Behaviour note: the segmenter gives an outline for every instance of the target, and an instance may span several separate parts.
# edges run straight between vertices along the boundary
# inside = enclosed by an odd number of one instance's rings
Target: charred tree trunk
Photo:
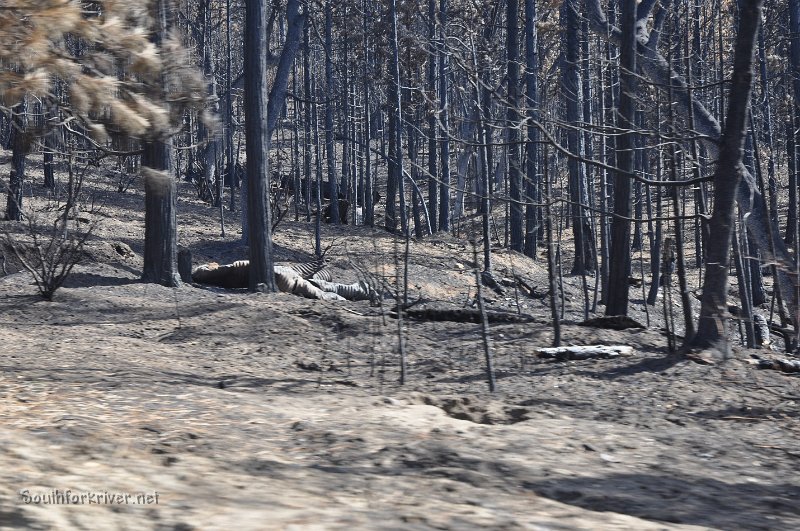
[[[576,127],[582,120],[582,86],[578,62],[580,45],[580,26],[577,0],[567,0],[562,8],[565,54],[562,76],[562,86],[566,103],[566,121],[573,126],[566,132],[569,151],[583,157],[583,135]],[[585,206],[588,202],[587,196],[584,164],[574,156],[568,159],[569,179],[569,186],[575,248],[575,257],[571,274],[582,274],[595,269],[595,259],[590,242],[591,230]]]
[[[438,123],[436,112],[431,108],[428,120],[428,133],[429,137],[428,152],[428,189],[429,227],[434,234],[437,230],[438,226],[438,193],[439,185],[438,181],[437,148]],[[429,44],[430,50],[427,68],[427,77],[428,89],[431,94],[436,94],[437,50],[436,40],[437,32],[436,20],[437,16],[436,0],[429,0],[428,4]]]
[[[365,169],[364,182],[365,180],[364,193],[365,206],[364,224],[368,226],[374,226],[374,210],[373,181],[371,159],[371,142],[372,138],[371,115],[371,99],[370,84],[365,80],[369,79],[369,66],[372,59],[369,50],[369,43],[368,24],[370,17],[367,0],[363,1],[363,37],[364,59],[363,75],[364,75],[363,91],[364,105],[364,140],[363,153]]]
[[[304,158],[303,162],[304,168],[304,176],[306,185],[304,190],[294,190],[296,194],[302,191],[305,207],[306,221],[311,222],[311,204],[312,194],[311,177],[312,151],[314,147],[311,134],[312,118],[311,114],[313,105],[317,104],[312,101],[313,95],[311,85],[311,77],[310,56],[311,52],[310,43],[310,24],[307,20],[303,32],[303,87],[305,100],[304,109]]]
[[[142,158],[142,170],[145,186],[145,225],[143,281],[173,287],[180,285],[180,278],[177,267],[177,224],[176,201],[176,184],[171,169],[172,163],[171,144],[168,140],[145,142]]]
[[[519,9],[519,0],[507,0],[507,96],[508,100],[507,121],[509,172],[508,176],[510,195],[510,246],[512,250],[522,252],[524,244],[523,225],[522,192],[522,171],[520,165],[520,146],[519,75],[519,60],[520,52],[518,23]]]
[[[44,180],[44,186],[49,189],[55,189],[54,155],[59,145],[58,141],[60,130],[60,126],[53,127],[48,122],[52,121],[58,123],[58,110],[56,106],[43,107],[45,115],[43,116],[45,132],[43,158]]]
[[[741,0],[738,33],[735,46],[732,84],[729,95],[727,117],[714,178],[714,210],[709,224],[710,234],[700,317],[696,334],[689,344],[696,347],[709,347],[725,342],[726,335],[725,316],[727,312],[727,291],[731,238],[733,230],[735,194],[743,175],[742,159],[750,97],[752,87],[755,40],[761,17],[762,0]],[[730,347],[724,344],[726,350]]]
[[[247,0],[246,7],[244,55],[245,65],[245,85],[247,176],[247,200],[249,255],[250,262],[249,287],[250,291],[276,291],[274,275],[273,253],[271,234],[271,209],[267,194],[269,189],[269,157],[270,139],[268,123],[267,66],[267,8],[265,0]]]
[[[534,204],[539,202],[540,196],[539,192],[540,186],[537,171],[538,138],[539,136],[538,127],[532,124],[528,128],[525,154],[526,174],[526,199],[529,203],[526,208],[525,254],[535,260],[540,218],[540,207]],[[533,121],[538,118],[538,82],[537,77],[539,69],[538,51],[537,16],[535,0],[525,0],[525,33],[526,67],[525,73],[528,116]]]
[[[658,40],[645,29],[650,10],[657,3],[651,1],[640,3],[636,22],[644,28],[637,35],[638,58],[642,74],[658,87],[668,87],[674,93],[673,106],[686,120],[691,107],[695,116],[696,131],[709,157],[718,160],[720,153],[720,142],[722,134],[720,124],[697,98],[689,98],[686,82],[682,77],[672,71],[668,62],[657,49]],[[766,202],[753,177],[742,165],[740,169],[741,178],[735,195],[738,205],[746,214],[746,224],[749,235],[762,254],[764,260],[776,262],[780,289],[790,306],[794,320],[798,304],[794,275],[796,260],[789,251],[769,218]],[[585,13],[597,35],[612,42],[619,42],[620,30],[608,22],[599,0],[584,0]]]
[[[176,183],[172,173],[173,161],[171,140],[167,138],[159,138],[143,143],[142,165],[145,181],[145,225],[143,281],[174,287],[180,285],[180,278],[177,266],[177,226],[176,203]],[[153,35],[153,39],[157,45],[162,42],[171,26],[171,10],[168,0],[159,0],[155,6],[157,30]]]
[[[23,194],[23,184],[25,175],[26,155],[29,148],[29,142],[27,134],[27,99],[23,98],[22,102],[14,107],[10,123],[11,130],[10,135],[10,141],[12,152],[11,170],[9,180],[5,220],[18,221],[22,220]]]
[[[399,194],[399,200],[401,228],[403,234],[408,235],[408,222],[405,201],[402,144],[402,104],[399,51],[397,20],[396,0],[390,0],[390,16],[392,28],[391,33],[391,44],[392,56],[391,61],[392,77],[390,94],[393,99],[390,103],[390,108],[394,114],[394,127],[391,133],[390,143],[393,147],[394,161],[394,175],[390,177],[394,182]]]
[[[634,171],[634,154],[635,140],[633,131],[635,126],[635,112],[634,99],[637,86],[636,79],[636,44],[635,40],[636,20],[636,0],[622,0],[621,5],[620,80],[621,84],[619,100],[619,125],[623,131],[617,138],[616,149],[617,172],[614,181],[614,216],[612,220],[611,239],[611,258],[609,276],[609,292],[606,310],[606,315],[627,315],[629,294],[629,282],[631,263],[631,181],[628,175]]]
[[[279,57],[272,87],[269,93],[267,113],[268,134],[270,138],[275,130],[280,116],[285,104],[289,78],[292,73],[294,62],[302,41],[306,15],[304,10],[300,11],[300,0],[288,0],[286,6],[287,29],[284,43]]]
[[[326,85],[325,142],[327,160],[329,193],[331,200],[331,223],[339,224],[340,218],[338,197],[339,193],[339,184],[336,177],[335,158],[333,107],[335,99],[333,66],[332,33],[333,18],[332,9],[332,0],[328,0],[325,5],[325,77]],[[388,210],[388,200],[387,198],[387,212]]]
[[[447,16],[448,4],[447,0],[440,0],[439,21],[439,37],[441,49],[438,57],[439,75],[439,108],[441,124],[439,148],[441,160],[441,173],[438,228],[442,231],[450,231],[450,156],[449,125],[448,83],[447,30]]]
[[[798,228],[797,199],[798,185],[796,172],[800,166],[797,129],[800,124],[800,0],[788,0],[789,20],[789,70],[791,82],[791,88],[794,104],[788,118],[790,131],[787,135],[787,144],[790,173],[790,205],[789,216],[787,220],[786,243],[794,247]]]
[[[226,55],[225,59],[226,77],[225,114],[224,118],[225,136],[226,174],[229,180],[230,194],[230,210],[233,211],[235,207],[234,191],[236,184],[235,172],[234,139],[233,101],[232,94],[232,55],[231,32],[231,0],[226,0]]]

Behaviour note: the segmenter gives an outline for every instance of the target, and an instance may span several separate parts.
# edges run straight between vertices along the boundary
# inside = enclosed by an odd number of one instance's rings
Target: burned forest
[[[800,0],[0,0],[0,529],[357,529],[796,530],[800,522]]]

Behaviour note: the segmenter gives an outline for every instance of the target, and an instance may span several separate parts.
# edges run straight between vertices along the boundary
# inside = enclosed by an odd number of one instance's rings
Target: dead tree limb
[[[698,99],[692,98],[685,79],[671,69],[667,60],[657,49],[659,31],[648,32],[646,23],[655,2],[647,2],[646,8],[639,9],[637,16],[637,41],[638,65],[645,77],[659,89],[671,91],[676,110],[688,120],[690,111],[694,113],[696,133],[711,159],[719,159],[722,132],[719,122]],[[776,227],[770,222],[766,201],[759,191],[756,180],[741,162],[736,170],[743,175],[736,191],[736,200],[745,217],[747,230],[758,247],[766,262],[774,262],[777,266],[779,288],[791,310],[792,319],[796,327],[798,302],[795,284],[797,280],[795,260],[784,243]],[[586,16],[593,31],[602,38],[618,44],[622,35],[620,29],[608,22],[599,0],[584,0]],[[671,1],[665,0],[661,9],[667,9]]]

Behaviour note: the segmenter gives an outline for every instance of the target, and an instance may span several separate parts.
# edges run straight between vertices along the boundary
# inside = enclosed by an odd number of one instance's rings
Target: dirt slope
[[[337,303],[306,300],[283,294],[255,295],[185,286],[175,289],[138,283],[142,228],[140,190],[123,195],[108,192],[106,217],[85,261],[51,303],[40,301],[25,272],[0,278],[0,529],[217,529],[235,524],[240,529],[749,529],[791,530],[800,528],[800,381],[796,376],[752,369],[746,350],[721,365],[703,366],[668,357],[656,312],[649,330],[609,331],[575,326],[582,319],[580,278],[566,276],[565,344],[628,344],[637,350],[633,357],[591,361],[558,362],[536,358],[534,349],[551,344],[552,334],[546,300],[509,292],[490,295],[492,308],[532,313],[534,323],[494,325],[491,332],[500,390],[492,395],[486,389],[480,328],[470,323],[405,321],[404,335],[408,354],[408,384],[398,385],[397,322],[367,303]],[[462,308],[474,295],[472,251],[464,241],[448,236],[411,243],[410,296]],[[335,276],[347,281],[357,278],[354,267],[392,278],[397,241],[364,228],[326,228],[326,242],[337,241],[331,252]],[[220,239],[212,210],[194,201],[185,187],[181,196],[181,242],[193,249],[196,261],[228,261],[245,256],[234,226]],[[20,490],[35,494],[60,492],[159,493],[159,504],[86,506],[26,504]],[[307,224],[285,221],[275,235],[280,260],[295,261],[310,257],[312,237]],[[505,251],[494,258],[498,277],[518,275],[545,294],[547,277],[542,265]]]

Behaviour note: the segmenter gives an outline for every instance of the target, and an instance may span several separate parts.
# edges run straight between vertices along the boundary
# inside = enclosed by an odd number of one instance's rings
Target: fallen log
[[[477,309],[459,308],[446,309],[438,308],[424,308],[422,309],[409,309],[403,312],[404,316],[411,319],[425,321],[445,321],[469,323],[478,323],[482,322],[481,312]],[[506,323],[527,323],[535,320],[532,316],[525,314],[521,314],[498,312],[485,312],[489,323],[499,324]],[[396,318],[397,314],[394,312],[389,315]]]
[[[554,359],[558,361],[581,360],[601,358],[602,359],[633,355],[634,352],[633,347],[622,345],[588,345],[586,346],[569,346],[545,348],[540,348],[535,351],[539,358]]]
[[[292,268],[283,266],[274,266],[276,285],[280,291],[312,299],[329,300],[346,300],[336,293],[323,290],[304,278]]]
[[[362,281],[350,284],[343,284],[331,282],[321,278],[313,277],[310,282],[322,290],[328,292],[335,293],[347,300],[355,301],[364,300],[376,300],[380,297],[377,292],[369,286],[368,282]]]
[[[324,268],[324,264],[315,262],[307,264],[295,264],[288,266],[274,266],[275,280],[279,291],[293,294],[313,299],[330,300],[366,300],[378,295],[364,283],[359,283],[346,285],[330,282],[330,272]],[[249,277],[249,261],[244,260],[222,265],[215,263],[204,264],[196,268],[192,273],[191,277],[194,282],[231,289],[247,288]]]
[[[774,359],[760,359],[750,361],[756,365],[758,369],[767,370],[777,370],[786,373],[800,373],[800,359],[776,358]]]
[[[627,316],[618,315],[616,316],[601,316],[589,319],[580,323],[579,326],[599,328],[605,329],[622,330],[633,328],[642,329],[647,328],[637,321]]]
[[[194,269],[191,274],[192,280],[197,283],[215,286],[230,289],[238,289],[247,288],[249,284],[249,261],[237,261],[231,264],[225,264],[221,265],[214,262],[201,265]]]

